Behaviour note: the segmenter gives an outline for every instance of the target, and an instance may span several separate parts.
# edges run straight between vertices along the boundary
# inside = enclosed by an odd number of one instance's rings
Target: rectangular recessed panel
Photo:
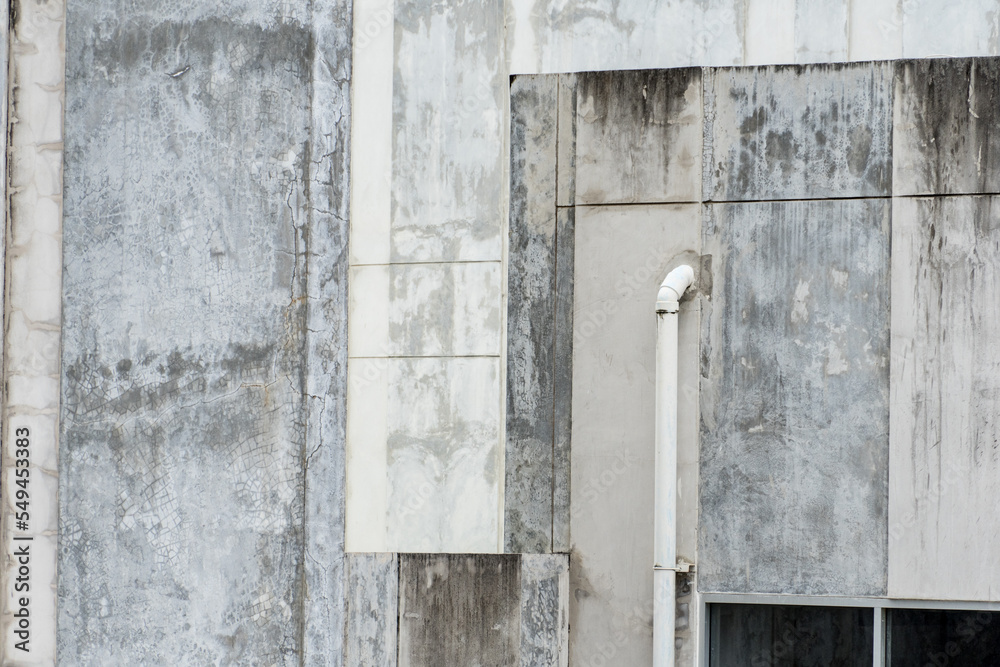
[[[1000,426],[996,417],[1000,410],[1000,314],[997,297],[1000,292],[1000,197],[941,197],[896,199],[893,214],[892,301],[892,354],[889,499],[889,594],[894,597],[964,600],[996,600],[1000,589],[1000,519],[997,515],[997,498],[1000,491]]]
[[[713,293],[703,321],[702,355],[699,575],[701,591],[858,595],[884,595],[886,571],[886,479],[888,463],[889,203],[883,200],[753,203],[710,206],[703,251],[712,255]]]
[[[520,666],[521,598],[521,557],[516,555],[484,555],[400,554],[399,645],[399,667],[439,667],[455,665],[480,665],[484,667],[516,667]]]
[[[705,200],[726,201],[887,196],[891,191],[893,65],[888,63],[851,64],[718,69],[706,75],[705,92],[706,133],[704,193]]]

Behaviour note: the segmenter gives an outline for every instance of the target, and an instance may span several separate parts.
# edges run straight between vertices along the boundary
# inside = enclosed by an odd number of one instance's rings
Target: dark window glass
[[[871,667],[873,660],[873,610],[869,608],[712,604],[710,608],[710,666],[716,667]]]
[[[887,664],[891,667],[975,667],[1000,665],[1000,612],[890,609],[887,614]]]

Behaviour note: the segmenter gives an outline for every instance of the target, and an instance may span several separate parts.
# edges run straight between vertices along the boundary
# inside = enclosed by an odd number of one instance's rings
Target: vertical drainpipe
[[[676,552],[677,478],[678,342],[678,322],[679,300],[693,281],[694,274],[691,266],[683,265],[671,271],[660,286],[656,302],[657,327],[655,413],[655,518],[654,551],[654,616],[653,621],[654,667],[675,667],[675,613],[677,556]]]

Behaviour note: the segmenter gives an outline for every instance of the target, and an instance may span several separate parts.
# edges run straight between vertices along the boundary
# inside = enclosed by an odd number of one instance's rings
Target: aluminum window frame
[[[886,609],[920,609],[944,611],[981,611],[1000,612],[1000,602],[904,599],[884,597],[862,597],[768,594],[699,593],[699,635],[698,667],[708,667],[712,637],[709,604],[749,604],[791,606],[848,607],[872,609],[873,615],[873,667],[886,667],[886,640],[887,634]]]

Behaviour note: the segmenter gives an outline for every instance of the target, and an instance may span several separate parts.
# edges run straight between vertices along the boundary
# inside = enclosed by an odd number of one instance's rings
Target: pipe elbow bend
[[[694,280],[694,271],[690,265],[681,265],[669,272],[660,287],[657,296],[656,312],[677,312],[679,307],[678,302]]]

